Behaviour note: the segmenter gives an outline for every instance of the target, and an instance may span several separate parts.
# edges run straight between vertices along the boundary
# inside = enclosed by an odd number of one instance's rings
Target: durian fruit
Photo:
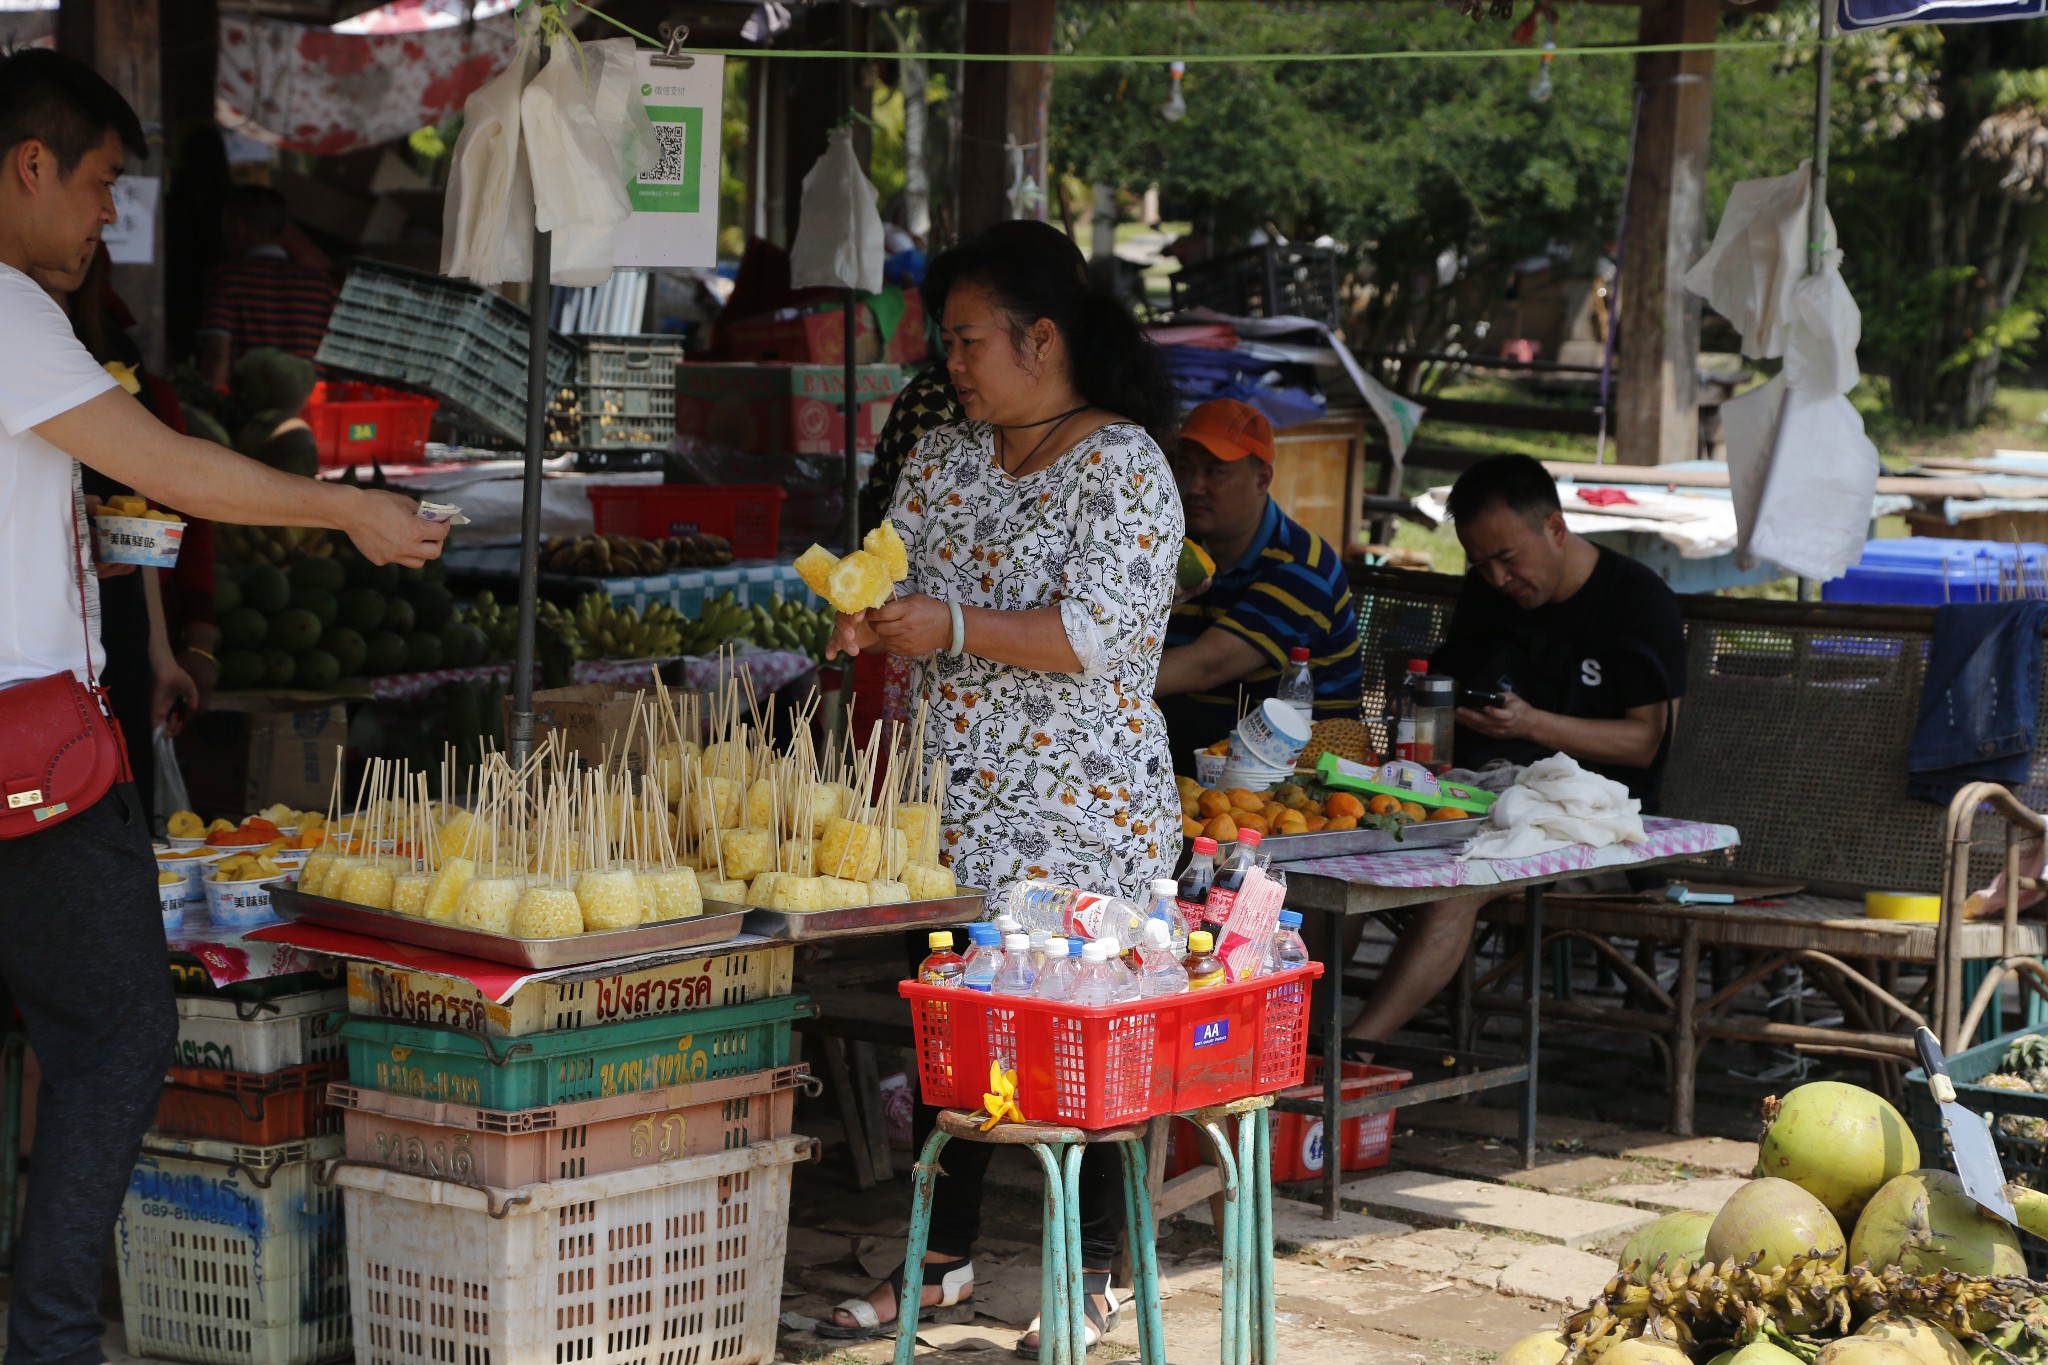
[[[926,900],[948,898],[958,894],[957,882],[951,869],[941,864],[913,861],[905,867],[903,877],[913,900]]]
[[[424,871],[407,871],[398,874],[394,881],[391,909],[395,912],[417,918],[424,916],[428,896],[436,877],[436,873]]]
[[[937,807],[930,803],[919,802],[899,804],[894,813],[894,826],[905,835],[907,860],[932,864],[938,862],[940,835],[940,821]]]
[[[905,882],[882,879],[876,879],[867,883],[869,899],[868,904],[876,906],[903,903],[910,900],[909,888]]]
[[[459,856],[445,860],[430,887],[424,908],[423,917],[431,921],[452,922],[459,907],[463,889],[475,875],[476,869],[472,860]]]
[[[699,877],[699,887],[702,900],[707,903],[718,902],[727,905],[743,905],[748,894],[748,882],[731,878],[720,880],[714,877],[709,879]]]
[[[814,865],[818,874],[860,882],[871,880],[879,875],[886,842],[878,828],[835,816],[823,826]]]
[[[694,917],[703,914],[703,900],[696,871],[686,867],[653,869],[640,875],[640,882],[644,896],[652,899],[653,913],[648,917],[654,921],[665,921]]]
[[[630,928],[641,923],[644,912],[636,877],[630,869],[585,870],[575,881],[575,893],[582,910],[585,932]]]
[[[892,582],[901,582],[908,576],[907,548],[892,523],[885,519],[863,537],[863,549],[881,561]]]
[[[535,939],[573,936],[583,932],[583,914],[575,892],[569,887],[550,880],[532,879],[527,882],[511,912],[507,931],[516,938]]]
[[[857,550],[839,560],[828,575],[826,597],[838,612],[850,615],[882,605],[892,596],[894,582],[884,561],[866,550]]]
[[[771,869],[775,864],[774,842],[769,830],[755,828],[722,829],[719,839],[725,873],[728,878],[745,881]]]
[[[365,859],[364,865],[348,870],[337,898],[357,905],[386,910],[391,909],[395,884],[395,869],[378,858]]]
[[[501,935],[509,933],[512,912],[523,891],[522,879],[514,876],[490,876],[473,878],[465,888],[453,922],[463,927]]]

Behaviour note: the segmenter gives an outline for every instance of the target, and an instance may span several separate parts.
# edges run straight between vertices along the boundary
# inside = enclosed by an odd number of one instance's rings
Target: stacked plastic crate
[[[499,1005],[461,978],[359,963],[349,969],[348,1080],[329,1092],[343,1112],[345,1155],[331,1177],[345,1192],[357,1359],[365,1365],[488,1360],[493,1365],[607,1365],[660,1358],[742,1365],[773,1360],[792,1169],[812,1143],[790,1135],[801,1068],[789,1065],[792,1024],[812,1011],[792,990],[793,946],[761,944],[613,976],[533,982]]]
[[[135,1356],[208,1365],[311,1365],[348,1356],[351,1344],[346,1253],[338,1194],[315,1180],[317,1164],[340,1154],[339,1115],[325,1103],[325,1088],[341,1074],[344,993],[337,983],[303,974],[216,990],[202,981],[178,978],[179,1043],[152,1132],[145,1139],[117,1227],[118,1267],[128,1348]]]

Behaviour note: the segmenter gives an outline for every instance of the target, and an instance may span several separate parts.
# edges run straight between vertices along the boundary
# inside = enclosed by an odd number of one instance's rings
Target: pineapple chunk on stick
[[[833,568],[828,579],[826,596],[836,610],[848,615],[883,605],[892,596],[893,584],[887,565],[879,557],[860,549],[842,558]]]
[[[719,842],[726,877],[735,880],[749,880],[775,867],[776,863],[772,834],[766,829],[742,828],[721,830]]]
[[[884,520],[866,534],[863,540],[863,549],[881,561],[893,582],[902,582],[908,576],[907,548],[892,523]]]
[[[874,879],[880,872],[886,841],[880,828],[836,816],[824,824],[814,864],[819,874],[862,882]]]
[[[829,598],[828,585],[831,572],[839,558],[821,545],[814,544],[796,559],[793,566],[801,579],[820,598]]]
[[[877,906],[904,903],[911,899],[908,885],[898,880],[876,879],[866,883],[869,896],[869,904]]]
[[[950,868],[940,864],[913,861],[905,868],[903,878],[909,889],[911,900],[941,899],[954,896],[958,890],[956,879]]]
[[[583,932],[582,911],[572,888],[556,882],[535,880],[527,885],[512,910],[507,931],[514,937],[532,939],[574,936]]]
[[[729,905],[743,905],[748,894],[749,887],[746,881],[733,879],[699,878],[701,896],[704,902],[719,902]]]

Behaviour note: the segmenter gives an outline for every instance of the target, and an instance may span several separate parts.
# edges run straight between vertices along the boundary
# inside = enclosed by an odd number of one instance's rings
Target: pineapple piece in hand
[[[839,561],[838,557],[820,545],[814,544],[794,561],[793,567],[805,584],[821,598],[829,598],[828,586],[830,574]]]
[[[898,532],[891,522],[884,520],[863,538],[863,549],[881,560],[893,582],[902,582],[908,575],[907,549]]]
[[[862,549],[846,556],[833,567],[828,580],[827,598],[840,613],[851,615],[885,604],[892,594],[893,584],[887,565],[878,557]]]

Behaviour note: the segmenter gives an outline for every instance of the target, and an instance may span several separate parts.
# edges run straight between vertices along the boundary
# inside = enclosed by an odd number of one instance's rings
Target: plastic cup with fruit
[[[146,500],[129,494],[107,500],[96,510],[93,519],[97,557],[101,562],[170,569],[176,564],[187,524],[171,513],[149,507]]]

